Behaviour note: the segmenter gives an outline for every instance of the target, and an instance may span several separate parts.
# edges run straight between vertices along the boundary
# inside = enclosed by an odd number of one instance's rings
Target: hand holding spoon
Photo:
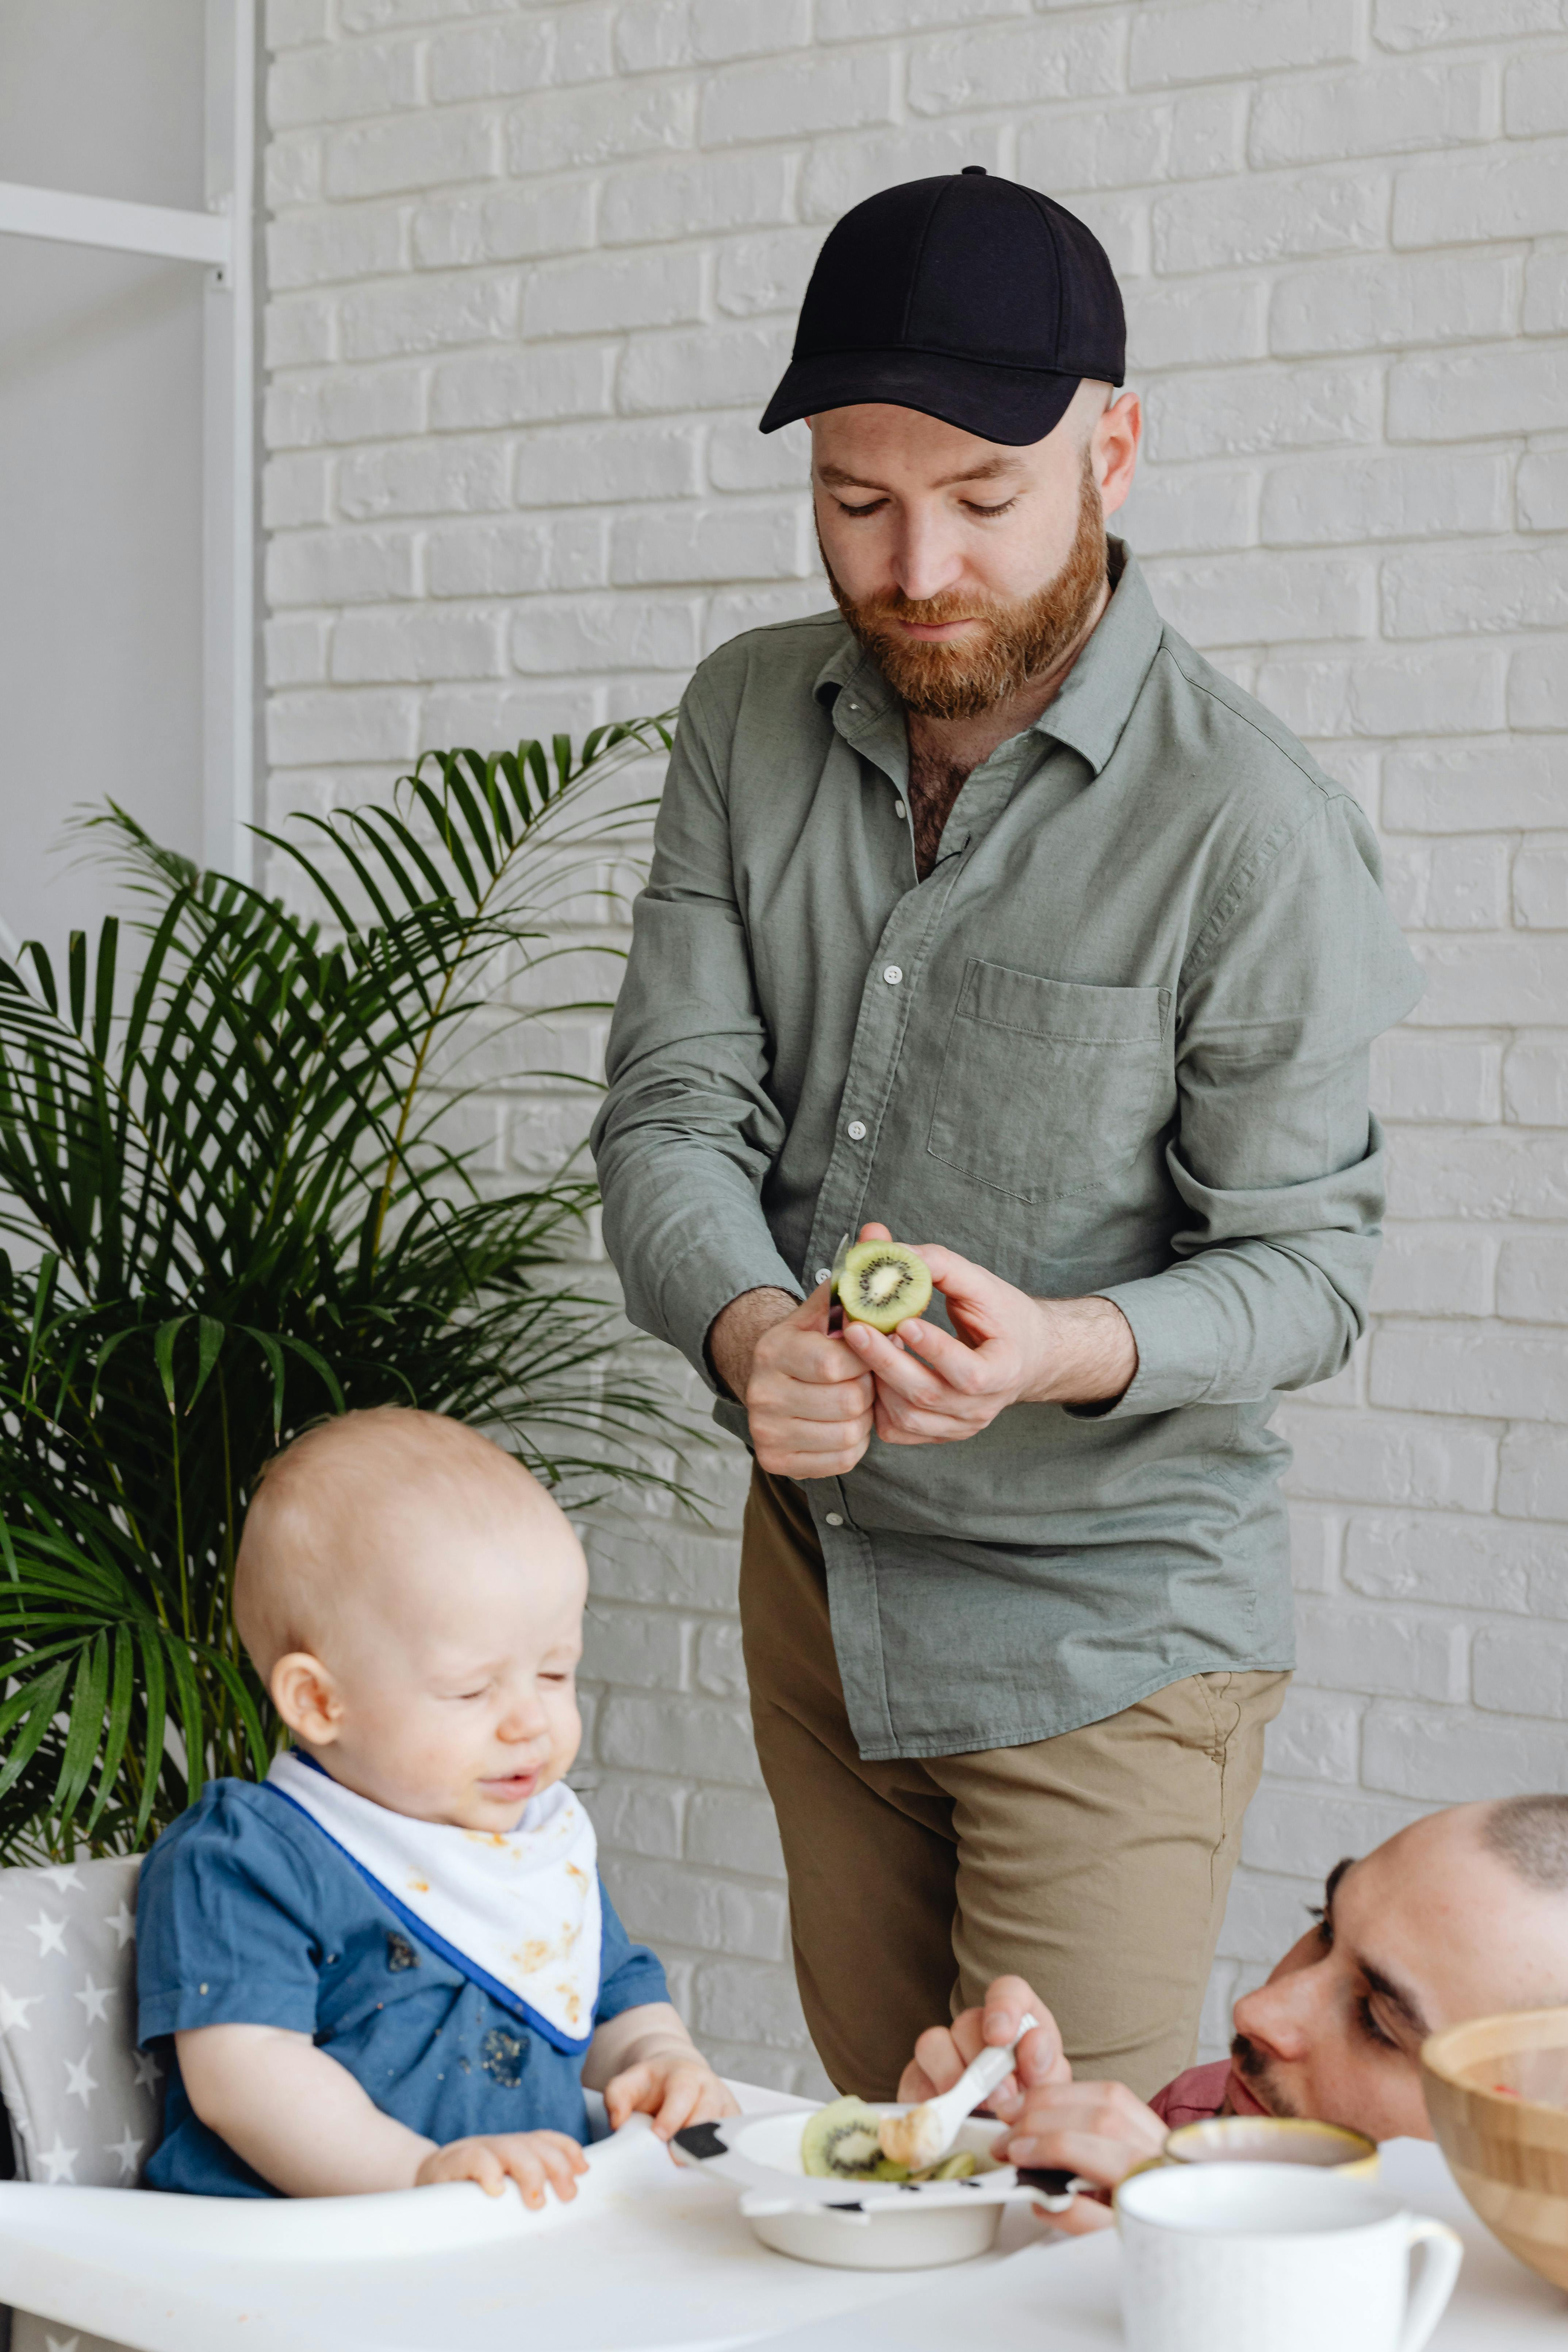
[[[1038,2023],[1034,2015],[1026,2015],[1020,2023],[1017,2039],[1013,2044],[986,2049],[971,2063],[949,2091],[902,2114],[882,2116],[879,2129],[879,2142],[885,2158],[920,2172],[941,2159],[950,2147],[960,2126],[1015,2069],[1017,2042]]]

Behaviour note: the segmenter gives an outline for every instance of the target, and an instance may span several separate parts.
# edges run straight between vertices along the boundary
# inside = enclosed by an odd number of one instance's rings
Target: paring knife
[[[842,1237],[836,1252],[832,1265],[830,1279],[830,1305],[827,1326],[829,1332],[838,1332],[843,1329],[845,1318],[843,1307],[837,1294],[837,1286],[851,1243],[851,1235],[847,1232]]]

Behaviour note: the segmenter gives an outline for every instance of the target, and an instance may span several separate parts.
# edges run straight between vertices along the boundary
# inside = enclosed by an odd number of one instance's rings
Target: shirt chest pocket
[[[1165,1063],[1171,991],[1063,982],[974,959],[968,961],[952,1024],[928,1140],[930,1153],[987,1188],[1026,1201],[1100,1190],[1147,1139],[1152,1106]]]

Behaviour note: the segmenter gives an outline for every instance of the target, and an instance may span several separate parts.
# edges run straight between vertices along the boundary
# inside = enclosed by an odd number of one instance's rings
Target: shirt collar
[[[1121,541],[1110,543],[1122,568],[1108,606],[1058,693],[1034,724],[1034,730],[1077,750],[1097,777],[1113,751],[1159,645],[1163,628],[1136,560]],[[837,707],[843,689],[854,682],[858,698],[879,716],[895,701],[879,670],[846,625],[842,643],[822,666],[814,683],[814,694],[842,725]]]
[[[835,711],[842,689],[858,679],[866,702],[891,706],[894,698],[881,672],[845,622],[840,645],[823,665],[813,684],[815,698],[829,711]]]
[[[1121,560],[1121,574],[1105,611],[1059,691],[1035,723],[1036,730],[1076,750],[1097,776],[1111,756],[1162,640],[1163,625],[1135,558],[1121,541],[1111,541],[1111,549]]]

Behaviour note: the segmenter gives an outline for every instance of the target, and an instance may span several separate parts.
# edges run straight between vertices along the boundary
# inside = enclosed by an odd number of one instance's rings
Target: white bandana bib
[[[476,1832],[395,1814],[341,1785],[317,1766],[292,1751],[273,1759],[267,1785],[310,1817],[423,1943],[567,2054],[583,2053],[593,2036],[601,1971],[602,1916],[594,1827],[572,1790],[559,1781],[529,1803],[517,1828],[510,1833]]]

